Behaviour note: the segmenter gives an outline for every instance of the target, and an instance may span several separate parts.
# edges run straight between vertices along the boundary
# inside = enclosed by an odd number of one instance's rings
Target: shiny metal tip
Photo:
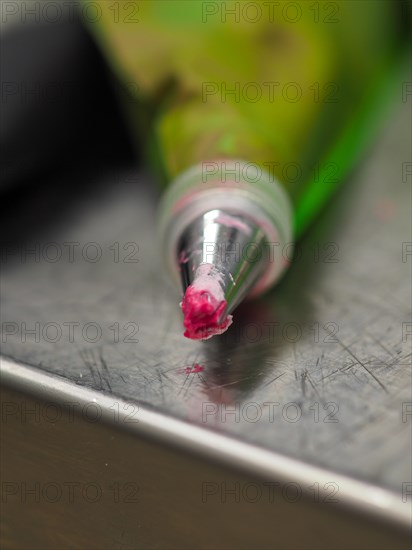
[[[202,319],[204,319],[203,335],[208,338],[209,332],[213,332],[213,327],[208,325],[207,311],[214,315],[214,325],[216,330],[231,322],[230,314],[252,289],[264,271],[265,267],[263,248],[266,238],[264,232],[250,219],[243,215],[220,210],[211,210],[202,215],[188,226],[179,240],[176,260],[179,265],[183,290],[185,294],[182,304],[185,320],[190,307],[194,316],[198,321],[199,333],[202,333]]]

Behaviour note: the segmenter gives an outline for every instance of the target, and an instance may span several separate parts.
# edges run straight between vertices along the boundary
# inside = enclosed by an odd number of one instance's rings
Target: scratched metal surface
[[[3,329],[13,332],[18,327],[16,335],[3,333],[2,354],[47,373],[56,374],[76,384],[141,403],[203,427],[212,430],[398,491],[403,482],[410,481],[410,422],[402,422],[402,405],[411,400],[410,341],[401,335],[410,317],[411,291],[411,261],[402,262],[402,243],[410,241],[410,181],[402,182],[402,164],[410,159],[409,104],[400,104],[393,110],[392,118],[358,170],[332,200],[300,245],[302,257],[294,262],[288,274],[274,291],[235,314],[235,324],[227,335],[202,344],[183,339],[178,292],[170,289],[161,277],[154,232],[157,193],[149,178],[141,173],[108,175],[99,190],[81,204],[70,206],[58,227],[51,227],[38,246],[52,258],[56,250],[46,243],[70,243],[99,243],[103,257],[94,264],[81,255],[71,262],[66,251],[58,262],[3,258],[1,288]],[[96,323],[102,331],[96,342],[87,342],[80,331],[90,322],[87,338],[94,339]],[[40,337],[22,336],[23,322],[29,330],[39,323]],[[119,243],[119,261],[114,261],[115,243]],[[96,250],[90,245],[86,251],[91,259]],[[238,406],[238,415],[223,414]],[[127,243],[136,243],[136,248],[121,249]],[[124,262],[128,254],[139,262]],[[54,342],[57,327],[63,334]],[[75,323],[70,335],[67,323]]]

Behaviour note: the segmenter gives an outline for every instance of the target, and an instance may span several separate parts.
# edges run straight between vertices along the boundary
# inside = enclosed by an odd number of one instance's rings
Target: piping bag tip
[[[207,340],[226,331],[232,323],[232,313],[245,297],[253,291],[269,265],[263,253],[263,246],[266,241],[266,235],[253,219],[236,213],[224,212],[216,209],[206,212],[187,225],[179,241],[174,258],[178,263],[184,295],[180,305],[184,316],[185,337],[195,340]],[[247,253],[250,248],[258,252],[257,258],[251,257]]]
[[[220,275],[213,265],[209,264],[201,264],[197,270],[193,283],[187,287],[182,301],[180,305],[184,316],[185,337],[196,340],[206,340],[223,333],[227,330],[232,323],[232,315],[226,314],[227,304],[221,284]]]
[[[284,246],[292,242],[292,208],[286,191],[270,174],[256,165],[259,176],[258,180],[245,177],[252,163],[236,159],[222,161],[218,159],[213,165],[217,169],[207,175],[203,161],[180,174],[169,188],[162,200],[159,223],[159,236],[167,267],[175,282],[180,281],[184,296],[180,305],[184,316],[184,336],[191,339],[204,340],[225,332],[232,323],[232,313],[244,299],[260,295],[274,284],[286,268],[282,256]]]

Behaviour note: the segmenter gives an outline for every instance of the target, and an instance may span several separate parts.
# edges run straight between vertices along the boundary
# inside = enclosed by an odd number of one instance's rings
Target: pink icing
[[[213,270],[212,264],[202,264],[197,270],[195,280],[187,289],[182,301],[181,306],[184,317],[184,325],[185,329],[184,336],[188,338],[205,340],[222,333],[232,324],[232,316],[228,315],[222,322],[221,319],[227,305],[222,288],[219,282],[219,274]]]
[[[204,367],[196,363],[193,367],[186,367],[185,372],[184,370],[185,374],[199,373],[203,371],[204,369]]]
[[[243,232],[247,235],[251,235],[251,230],[249,226],[245,223],[235,217],[227,215],[220,214],[214,221],[214,223],[218,223],[224,225],[228,227],[237,229]]]

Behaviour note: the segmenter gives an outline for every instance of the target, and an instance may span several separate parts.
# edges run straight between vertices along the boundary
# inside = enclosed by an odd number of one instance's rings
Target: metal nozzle
[[[169,272],[178,283],[181,278],[185,295],[181,304],[184,315],[185,337],[204,339],[225,331],[232,321],[230,314],[246,295],[257,296],[273,285],[287,266],[282,257],[283,247],[292,241],[292,209],[286,192],[279,183],[257,165],[239,160],[224,160],[205,163],[214,169],[205,171],[203,164],[196,165],[180,175],[171,185],[162,199],[159,220],[159,239]],[[252,167],[256,176],[251,180],[248,176]]]
[[[196,284],[200,277],[204,277],[204,271],[201,266],[209,266],[208,276],[218,282],[222,291],[226,305],[220,316],[220,323],[230,314],[249,292],[265,269],[264,253],[263,246],[266,240],[264,232],[250,219],[245,216],[220,210],[211,210],[199,217],[186,228],[179,241],[177,251],[182,283],[184,292],[191,285]]]

